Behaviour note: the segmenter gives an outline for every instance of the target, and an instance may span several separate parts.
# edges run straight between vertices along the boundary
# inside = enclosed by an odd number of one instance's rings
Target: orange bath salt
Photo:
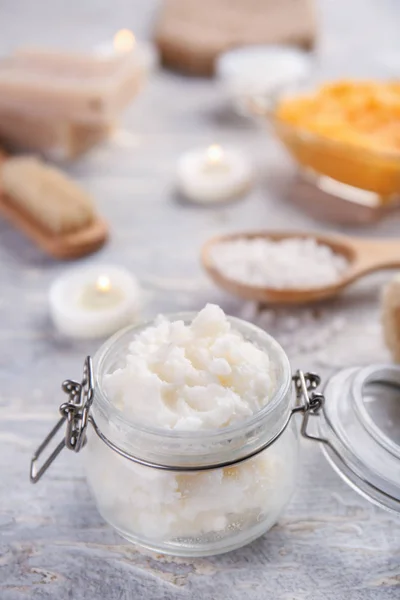
[[[358,146],[373,147],[375,143],[381,149],[385,144],[389,151],[400,150],[400,142],[398,131],[400,120],[400,83],[349,81],[343,80],[322,86],[314,95],[294,98],[282,101],[278,107],[277,112],[278,119],[317,134]],[[393,135],[389,134],[393,127]],[[380,134],[385,131],[384,135]]]
[[[313,94],[294,97],[283,100],[277,106],[273,121],[277,134],[290,152],[301,166],[320,174],[326,175],[343,183],[376,192],[386,199],[394,194],[400,194],[400,82],[390,82],[342,80],[323,85]]]

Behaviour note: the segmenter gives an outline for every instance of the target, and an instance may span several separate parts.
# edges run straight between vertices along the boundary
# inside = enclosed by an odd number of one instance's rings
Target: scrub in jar
[[[149,326],[130,333],[130,339],[114,353],[114,357],[99,380],[103,401],[94,402],[96,422],[109,439],[132,454],[143,458],[180,466],[212,464],[243,456],[278,431],[287,417],[290,407],[290,369],[282,349],[267,335],[253,327],[227,317],[218,306],[208,305],[192,319],[171,321],[162,317]],[[297,459],[297,436],[292,422],[277,441],[259,454],[243,462],[210,470],[186,471],[161,470],[132,462],[112,450],[95,434],[88,439],[88,477],[102,514],[124,537],[153,549],[178,554],[206,555],[230,550],[258,537],[274,524],[293,491]],[[106,352],[113,356],[112,346]]]

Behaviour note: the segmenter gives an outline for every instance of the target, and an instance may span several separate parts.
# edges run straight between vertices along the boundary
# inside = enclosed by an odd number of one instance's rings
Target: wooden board
[[[209,75],[213,72],[215,61],[219,54],[233,47],[252,44],[291,44],[309,48],[313,45],[316,33],[313,0],[165,0],[155,30],[155,40],[159,48],[164,64],[172,68],[198,75]]]

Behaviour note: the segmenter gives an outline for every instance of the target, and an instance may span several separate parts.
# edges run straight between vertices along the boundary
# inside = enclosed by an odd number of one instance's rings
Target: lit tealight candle
[[[98,338],[107,336],[135,321],[138,315],[140,300],[140,288],[134,277],[125,269],[118,267],[108,266],[73,269],[60,276],[51,286],[49,297],[51,316],[58,330],[65,335],[76,338]]]
[[[252,169],[247,159],[240,151],[233,149],[224,149],[218,145],[211,145],[206,150],[198,149],[185,153],[178,162],[177,175],[178,190],[187,198],[192,201],[202,203],[211,203],[223,201],[238,197],[245,193],[252,185]]]
[[[117,32],[114,37],[114,48],[115,52],[120,53],[125,53],[131,51],[134,47],[136,43],[136,40],[133,32],[128,29],[122,29]]]
[[[132,31],[126,29],[122,29],[117,32],[112,39],[95,46],[95,54],[100,58],[114,58],[128,55],[133,53],[136,45],[136,39]]]
[[[132,31],[128,29],[120,29],[114,36],[113,40],[98,44],[95,48],[95,53],[100,59],[105,58],[118,60],[127,58],[133,61],[145,72],[153,71],[158,65],[159,60],[158,53],[154,45],[148,42],[138,41]]]
[[[210,171],[225,171],[229,171],[230,167],[224,156],[224,152],[221,146],[215,144],[210,146],[206,151],[204,161],[204,170],[209,172]]]

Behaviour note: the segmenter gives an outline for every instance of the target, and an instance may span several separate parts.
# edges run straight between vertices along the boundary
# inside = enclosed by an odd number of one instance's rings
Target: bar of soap
[[[400,274],[397,274],[386,286],[383,293],[382,304],[382,319],[384,339],[388,348],[390,351],[395,362],[400,363]]]
[[[129,104],[138,92],[143,81],[144,71],[132,57],[118,62],[98,57],[37,50],[21,50],[16,54],[0,62],[0,108],[23,112],[34,117],[39,116],[53,120],[62,120],[95,123],[102,123],[115,119],[119,112]]]
[[[89,195],[76,183],[56,168],[47,166],[36,158],[26,157],[15,157],[7,160],[2,164],[0,173],[2,190],[14,205],[18,206],[21,211],[28,213],[38,224],[55,235],[78,230],[88,225],[94,220],[95,214],[93,201]]]
[[[114,122],[94,123],[83,123],[49,119],[30,115],[25,112],[19,112],[14,109],[0,109],[0,142],[11,151],[19,150],[30,151],[38,151],[52,159],[70,159],[75,158],[109,137],[114,128]]]

